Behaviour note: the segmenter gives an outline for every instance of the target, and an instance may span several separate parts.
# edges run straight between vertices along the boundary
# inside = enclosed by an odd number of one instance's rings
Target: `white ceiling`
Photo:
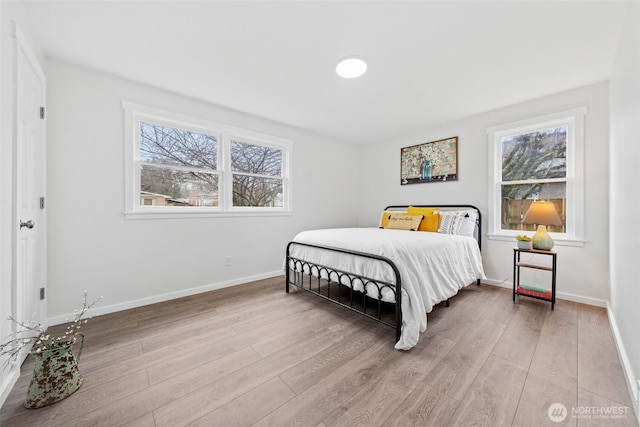
[[[437,124],[531,99],[608,79],[627,2],[612,1],[304,1],[90,1],[29,0],[24,2],[47,56],[89,67],[356,144],[384,141],[420,131]],[[360,79],[341,79],[333,71],[338,60],[354,54],[368,61],[368,72]]]

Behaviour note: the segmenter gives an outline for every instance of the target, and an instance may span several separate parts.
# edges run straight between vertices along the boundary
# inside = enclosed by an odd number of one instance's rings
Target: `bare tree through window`
[[[170,206],[219,206],[219,185],[221,172],[218,163],[218,137],[204,133],[146,122],[140,122],[140,179],[141,205]],[[232,207],[282,207],[284,187],[283,174],[283,150],[258,143],[250,143],[231,139],[229,155],[232,179]]]
[[[282,167],[283,155],[282,150],[261,145],[231,140],[231,169],[233,173],[233,206],[276,207],[281,207],[283,202],[282,198],[283,192]]]
[[[502,229],[522,229],[521,220],[524,214],[533,200],[540,199],[550,200],[563,218],[566,198],[567,156],[567,127],[557,127],[537,131],[503,137],[501,141],[502,149],[502,177],[501,184],[502,206]],[[561,226],[552,231],[563,231]]]
[[[140,122],[140,158],[141,162],[140,179],[140,192],[151,193],[157,196],[164,196],[164,206],[218,206],[217,146],[218,142],[216,136],[150,123]]]

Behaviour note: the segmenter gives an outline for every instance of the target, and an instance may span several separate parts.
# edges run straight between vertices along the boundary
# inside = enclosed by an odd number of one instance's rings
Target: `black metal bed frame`
[[[286,292],[290,293],[290,286],[307,291],[378,322],[396,329],[396,343],[400,338],[402,325],[401,294],[402,283],[399,270],[393,261],[383,256],[333,247],[316,245],[291,241],[286,248],[285,270],[286,284]],[[395,278],[394,282],[389,282],[356,274],[331,267],[296,258],[291,255],[291,248],[295,245],[303,246],[366,258],[388,265],[393,271]],[[441,208],[445,210],[472,209],[477,212],[476,227],[476,237],[480,251],[482,247],[482,219],[480,210],[472,205],[459,205],[410,205],[415,207],[426,208]],[[382,310],[383,304],[395,304],[395,322],[390,322],[382,318]],[[389,303],[382,300],[383,289],[389,289],[395,297],[395,303]],[[367,288],[371,285],[377,287],[377,299],[367,295]],[[408,207],[403,205],[386,206],[385,211],[404,209]],[[374,316],[366,311],[374,304],[377,311]],[[347,281],[348,295],[344,297],[343,286]],[[354,290],[354,286],[359,283],[362,287],[364,292]],[[337,284],[337,289],[332,297],[331,284]],[[475,284],[480,285],[480,278]],[[449,306],[448,298],[445,305]]]

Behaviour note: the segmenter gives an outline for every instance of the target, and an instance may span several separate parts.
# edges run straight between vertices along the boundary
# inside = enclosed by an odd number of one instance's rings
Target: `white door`
[[[46,254],[45,239],[46,235],[45,194],[45,127],[44,112],[46,86],[44,73],[36,58],[18,27],[14,25],[15,79],[16,92],[14,158],[14,223],[15,227],[14,270],[15,297],[13,310],[15,318],[21,321],[33,321],[44,324],[46,317],[46,305],[40,294],[45,297],[46,263]]]

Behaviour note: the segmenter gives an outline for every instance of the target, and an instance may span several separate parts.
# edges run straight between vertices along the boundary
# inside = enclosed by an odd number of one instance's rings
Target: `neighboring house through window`
[[[535,224],[522,224],[522,220],[531,203],[536,200],[546,200],[552,202],[562,221],[562,225],[548,227],[556,242],[570,244],[581,244],[583,237],[583,229],[584,181],[583,176],[584,118],[586,107],[513,123],[487,129],[489,148],[490,171],[489,194],[489,238],[510,239],[524,231],[534,231]]]
[[[125,215],[135,217],[155,217],[204,215],[267,214],[280,214],[289,212],[291,207],[289,166],[292,146],[291,141],[255,132],[179,115],[123,101],[125,113],[127,165]]]

